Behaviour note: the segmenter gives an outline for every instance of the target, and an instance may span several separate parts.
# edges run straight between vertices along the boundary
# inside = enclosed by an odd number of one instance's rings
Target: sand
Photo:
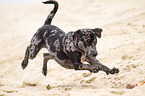
[[[32,3],[1,3],[0,6],[0,58],[0,96],[145,96],[145,83],[141,87],[140,84],[145,81],[145,0],[59,0],[59,9],[52,23],[60,28],[66,32],[73,31],[82,28],[91,28],[100,27],[104,30],[102,34],[102,38],[98,40],[97,49],[99,54],[96,58],[100,60],[102,63],[111,68],[115,67],[120,69],[120,73],[115,75],[107,75],[103,72],[92,74],[87,71],[81,71],[69,70],[62,67],[57,64],[53,59],[48,62],[48,72],[46,77],[42,75],[42,53],[47,52],[46,48],[41,50],[38,55],[35,59],[30,61],[28,67],[23,71],[21,67],[21,62],[24,56],[25,51],[33,35],[39,27],[43,25],[45,19],[48,14],[53,7],[52,5],[44,5],[40,2]],[[126,84],[139,84],[132,89],[126,89]],[[52,89],[46,89],[48,84]]]

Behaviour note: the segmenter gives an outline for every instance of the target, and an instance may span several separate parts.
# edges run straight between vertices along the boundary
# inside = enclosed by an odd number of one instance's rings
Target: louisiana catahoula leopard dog
[[[114,74],[119,72],[119,69],[115,68],[111,69],[107,67],[97,60],[96,57],[98,53],[97,52],[96,46],[97,42],[97,38],[101,38],[101,34],[102,30],[101,28],[89,28],[79,29],[73,32],[74,31],[66,33],[59,28],[53,25],[51,25],[51,22],[54,16],[58,9],[58,2],[54,0],[49,0],[42,3],[47,4],[54,4],[54,8],[53,9],[48,16],[43,26],[39,28],[32,38],[30,44],[27,48],[26,51],[25,56],[21,64],[23,69],[24,69],[27,67],[29,60],[30,59],[34,59],[39,51],[43,48],[45,48],[50,52],[42,54],[44,56],[42,72],[46,77],[47,73],[47,62],[49,59],[53,59],[59,64],[64,67],[68,69],[83,70],[87,70],[91,72],[96,73],[99,71],[103,71],[106,72],[107,76],[109,74]],[[84,62],[88,62],[88,64],[84,64]]]

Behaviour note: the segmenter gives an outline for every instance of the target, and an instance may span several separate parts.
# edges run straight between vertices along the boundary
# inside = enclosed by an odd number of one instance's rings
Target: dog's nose
[[[96,52],[94,52],[92,53],[93,57],[95,57],[99,54]]]

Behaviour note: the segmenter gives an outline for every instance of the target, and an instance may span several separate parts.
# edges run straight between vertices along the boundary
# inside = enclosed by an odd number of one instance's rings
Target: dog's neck
[[[77,44],[77,40],[76,39],[74,43],[74,37],[73,39],[74,33],[75,32],[70,32],[66,34],[66,37],[65,35],[62,41],[63,45],[66,45],[64,46],[63,46],[63,50],[66,54],[70,51],[79,51],[80,53],[80,50],[83,54],[83,51],[79,48]]]

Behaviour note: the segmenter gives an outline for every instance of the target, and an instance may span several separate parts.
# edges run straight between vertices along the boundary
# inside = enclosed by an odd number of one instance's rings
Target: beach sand
[[[101,27],[103,30],[102,34],[102,38],[98,39],[97,49],[99,54],[96,58],[100,60],[102,63],[110,68],[116,67],[120,69],[120,73],[115,75],[107,75],[101,71],[97,73],[92,74],[87,71],[81,71],[69,70],[62,67],[53,60],[48,61],[48,72],[46,77],[42,75],[42,54],[48,50],[42,49],[34,60],[30,60],[28,67],[24,70],[22,70],[21,65],[26,49],[32,37],[39,27],[42,26],[47,16],[53,7],[53,5],[45,5],[40,2],[34,3],[1,3],[0,6],[0,59],[0,96],[145,96],[145,83],[141,87],[140,84],[145,81],[145,0],[79,0],[58,0],[60,5],[57,13],[52,23],[60,28],[66,32],[73,31],[82,28],[92,28]],[[126,89],[127,84],[137,84],[139,85],[132,89]],[[50,86],[52,88],[48,90],[46,86]]]

